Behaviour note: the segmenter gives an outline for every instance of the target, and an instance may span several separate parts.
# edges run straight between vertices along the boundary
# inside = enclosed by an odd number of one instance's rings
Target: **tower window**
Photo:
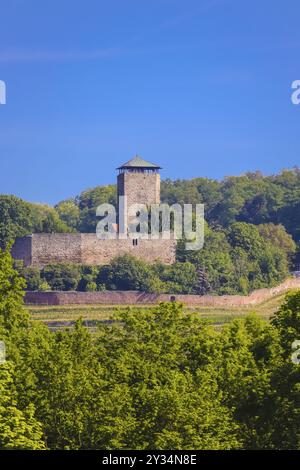
[[[137,246],[138,244],[138,239],[134,239],[132,240],[133,246]]]

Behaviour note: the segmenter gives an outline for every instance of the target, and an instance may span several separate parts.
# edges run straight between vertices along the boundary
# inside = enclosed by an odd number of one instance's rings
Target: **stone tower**
[[[162,168],[152,163],[148,162],[137,156],[116,169],[120,171],[117,178],[118,196],[127,196],[128,205],[136,203],[142,203],[147,205],[160,203],[160,179],[159,170]]]
[[[176,240],[170,239],[150,239],[123,237],[117,237],[113,239],[99,239],[95,233],[37,233],[17,238],[12,249],[12,254],[15,259],[22,260],[25,266],[42,267],[51,264],[106,265],[117,256],[130,254],[149,263],[154,263],[158,261],[165,264],[171,264],[175,262],[176,248]],[[148,162],[137,156],[118,168],[119,172],[117,182],[119,196],[127,196],[127,206],[138,203],[148,205],[160,203],[160,183],[159,166]],[[119,230],[119,234],[127,234],[123,224],[124,231]],[[118,229],[122,228],[119,220],[119,225]]]
[[[145,204],[149,206],[152,204],[160,204],[160,177],[159,170],[162,168],[157,165],[144,160],[138,156],[137,156],[116,169],[119,171],[117,179],[118,197],[123,196],[127,196],[127,208],[134,204]],[[123,221],[119,220],[119,225],[120,227]]]

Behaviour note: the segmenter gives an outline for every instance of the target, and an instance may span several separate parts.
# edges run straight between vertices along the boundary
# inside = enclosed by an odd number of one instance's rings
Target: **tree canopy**
[[[34,232],[68,232],[72,231],[72,228],[65,224],[60,218],[55,209],[47,205],[35,204],[30,203],[16,197],[17,196],[4,195],[0,195],[0,247],[5,248],[8,242],[19,236],[24,236]]]
[[[44,324],[29,319],[22,302],[23,281],[13,267],[13,261],[8,250],[0,252],[0,340],[5,341],[7,353],[6,362],[0,364],[0,449],[196,449],[300,449],[299,417],[300,369],[291,359],[292,343],[299,338],[300,295],[298,291],[290,293],[270,323],[254,314],[232,321],[221,329],[216,329],[195,313],[187,314],[178,302],[162,303],[150,309],[136,308],[121,308],[113,314],[111,323],[101,323],[97,332],[92,333],[85,328],[79,318],[74,327],[50,332]]]

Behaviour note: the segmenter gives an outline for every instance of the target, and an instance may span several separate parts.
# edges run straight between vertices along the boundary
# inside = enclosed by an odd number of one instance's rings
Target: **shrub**
[[[92,292],[97,290],[97,284],[95,282],[91,281],[86,284],[86,289],[84,289],[88,292]]]
[[[37,268],[30,267],[26,268],[21,269],[21,276],[25,278],[26,282],[26,289],[30,291],[40,290],[39,289],[41,281],[40,272],[41,271]]]
[[[81,271],[79,266],[73,265],[63,265],[49,265],[44,267],[41,273],[43,279],[47,281],[47,282],[53,290],[60,290],[65,291],[72,290],[76,290],[81,276]]]
[[[48,281],[42,281],[39,286],[39,290],[42,291],[50,291],[51,289],[50,285],[46,282]]]
[[[105,284],[108,289],[130,290],[149,291],[152,289],[153,283],[160,281],[149,264],[130,255],[126,254],[126,255],[117,257],[112,260],[111,264],[102,268],[99,273],[97,280],[97,284]]]

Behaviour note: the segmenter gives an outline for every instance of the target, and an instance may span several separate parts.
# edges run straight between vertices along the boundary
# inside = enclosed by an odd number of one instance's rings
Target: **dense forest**
[[[199,251],[189,252],[182,249],[182,245],[178,243],[177,258],[177,266],[169,269],[158,266],[143,266],[143,272],[151,273],[149,285],[143,283],[143,289],[151,292],[154,287],[159,291],[224,294],[229,293],[247,293],[256,288],[272,286],[286,278],[290,270],[298,269],[300,258],[300,170],[296,168],[284,171],[277,175],[265,176],[258,172],[250,173],[237,177],[228,177],[220,181],[206,178],[196,178],[189,180],[163,181],[161,185],[161,200],[167,203],[205,203],[206,234],[204,248]],[[58,203],[54,208],[43,205],[29,203],[14,196],[0,195],[0,244],[3,248],[8,241],[15,237],[33,232],[94,232],[97,224],[96,207],[106,201],[116,205],[116,185],[98,187],[84,191],[78,196]],[[136,288],[141,284],[139,278],[122,287],[112,272],[125,262],[134,264],[134,261],[118,259],[100,272],[95,272],[87,267],[78,274],[75,267],[69,266],[65,267],[75,279],[73,283],[76,289],[85,290],[124,288]],[[52,265],[44,273],[22,272],[28,280],[35,279],[44,288],[56,288],[57,283],[54,279],[60,268]],[[180,274],[180,269],[185,269],[190,280],[189,287]],[[110,273],[109,278],[104,276],[105,272]]]
[[[300,449],[299,423],[300,419],[299,397],[300,367],[291,360],[292,343],[300,337],[300,292],[290,293],[270,323],[254,315],[234,320],[219,330],[193,314],[185,315],[178,303],[164,303],[147,310],[122,309],[115,313],[113,322],[100,324],[97,332],[92,334],[77,321],[75,328],[52,332],[42,323],[30,320],[22,302],[24,281],[13,267],[13,262],[8,249],[0,252],[0,340],[6,344],[6,361],[0,363],[0,449],[215,449]]]

